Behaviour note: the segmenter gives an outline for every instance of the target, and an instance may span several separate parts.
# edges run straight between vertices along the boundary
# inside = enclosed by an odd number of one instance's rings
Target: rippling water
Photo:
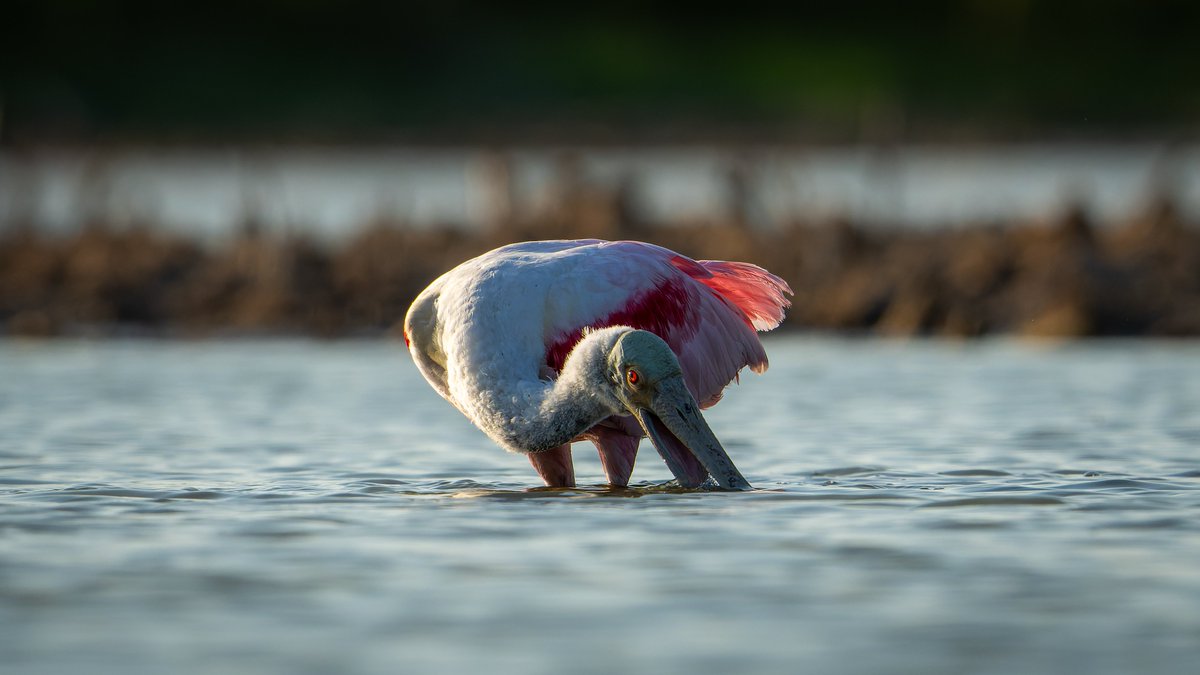
[[[579,490],[542,490],[526,460],[499,451],[422,382],[402,350],[391,344],[280,342],[0,343],[0,659],[15,672],[170,673],[646,672],[983,673],[1194,673],[1200,655],[1200,345],[1132,342],[1045,347],[996,342],[965,344],[832,341],[782,337],[768,341],[774,367],[763,377],[747,375],[707,417],[756,490],[744,493],[682,492],[664,484],[670,475],[651,449],[644,453],[630,490],[607,490],[591,446],[578,446]]]

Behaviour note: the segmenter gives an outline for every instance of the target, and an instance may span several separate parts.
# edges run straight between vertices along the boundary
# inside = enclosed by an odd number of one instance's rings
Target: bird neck
[[[568,443],[607,417],[620,413],[624,409],[612,390],[613,386],[608,377],[608,355],[621,333],[631,329],[618,330],[610,328],[591,332],[584,336],[568,356],[557,379],[551,382],[545,382],[540,395],[532,396],[517,414],[510,418],[499,440],[510,449],[525,453],[546,451]]]

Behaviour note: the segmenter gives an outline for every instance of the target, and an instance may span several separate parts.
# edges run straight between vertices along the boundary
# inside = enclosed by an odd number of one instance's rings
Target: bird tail
[[[792,304],[786,295],[792,295],[793,291],[783,279],[754,264],[739,262],[697,260],[710,276],[691,275],[698,281],[706,285],[739,309],[745,316],[748,324],[758,331],[768,331],[778,326],[784,320],[785,310]]]

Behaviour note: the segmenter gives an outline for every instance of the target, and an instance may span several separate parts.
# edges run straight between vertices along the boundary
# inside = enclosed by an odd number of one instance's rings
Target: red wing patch
[[[699,317],[689,310],[689,290],[686,285],[688,280],[670,277],[651,289],[634,295],[624,307],[598,320],[572,330],[558,337],[549,346],[546,356],[546,363],[557,372],[561,372],[566,359],[570,352],[581,339],[585,328],[597,329],[622,325],[651,332],[664,339],[677,354],[681,345],[694,335],[698,327]]]

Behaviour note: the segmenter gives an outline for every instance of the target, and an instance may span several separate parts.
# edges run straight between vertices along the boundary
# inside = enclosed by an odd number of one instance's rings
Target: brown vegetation
[[[758,263],[784,277],[797,292],[787,325],[798,328],[885,334],[969,337],[995,333],[1064,337],[1111,335],[1200,336],[1200,229],[1185,225],[1166,199],[1130,222],[1097,225],[1079,208],[1047,221],[926,231],[868,228],[847,222],[797,223],[771,230],[748,228],[735,222],[652,225],[636,221],[620,194],[607,196],[581,191],[559,208],[534,217],[503,220],[480,234],[451,228],[421,229],[378,222],[332,249],[295,237],[270,238],[250,232],[213,249],[177,235],[144,227],[117,229],[94,226],[63,238],[20,229],[0,235],[0,332],[40,336],[122,332],[183,335],[302,333],[329,336],[387,332],[401,319],[412,298],[435,276],[464,260],[498,245],[523,239],[573,237],[629,238],[655,242],[697,258],[745,260]]]

